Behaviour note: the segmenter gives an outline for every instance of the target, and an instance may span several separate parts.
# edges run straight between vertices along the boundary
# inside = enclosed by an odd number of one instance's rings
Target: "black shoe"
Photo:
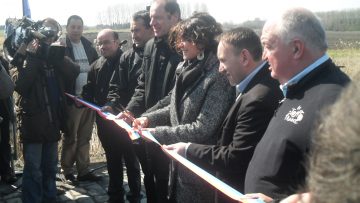
[[[67,174],[66,176],[65,174],[65,179],[68,181],[74,182],[76,179],[74,175],[72,174]]]
[[[13,174],[9,174],[2,176],[1,180],[5,183],[8,184],[12,184],[16,182],[17,181],[17,177]]]
[[[123,197],[122,198],[120,197],[112,197],[110,196],[107,202],[108,203],[125,203],[125,201]]]
[[[91,173],[87,173],[87,174],[82,176],[78,176],[77,179],[79,181],[93,181],[91,182],[100,181],[102,179],[101,176],[99,176],[95,174]]]

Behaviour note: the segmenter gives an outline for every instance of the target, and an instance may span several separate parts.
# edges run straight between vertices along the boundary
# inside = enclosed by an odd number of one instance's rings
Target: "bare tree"
[[[131,17],[132,14],[140,10],[145,10],[148,5],[145,3],[141,3],[129,4],[122,3],[111,6],[109,6],[106,10],[98,12],[98,21],[97,23],[101,25],[115,26],[127,25],[130,23]],[[207,12],[208,10],[207,5],[204,3],[193,3],[188,2],[184,3],[179,3],[182,15],[182,18],[187,18],[191,16],[194,12]]]
[[[130,21],[132,14],[140,10],[145,10],[147,5],[146,3],[142,3],[130,4],[120,3],[122,4],[118,4],[111,6],[110,6],[105,10],[98,13],[99,18],[98,19],[98,23],[102,25],[104,25],[115,26],[115,27],[130,23]]]

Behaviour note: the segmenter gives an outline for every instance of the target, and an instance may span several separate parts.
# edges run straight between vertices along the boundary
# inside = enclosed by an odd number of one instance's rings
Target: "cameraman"
[[[17,180],[10,163],[11,163],[11,153],[10,136],[10,132],[9,128],[11,123],[13,123],[15,119],[13,110],[12,101],[12,96],[14,89],[14,85],[8,73],[8,64],[6,60],[0,54],[0,171],[1,181],[7,184],[12,184]]]
[[[22,187],[22,201],[25,203],[56,202],[56,177],[58,157],[57,155],[58,143],[65,118],[64,112],[64,85],[73,82],[78,75],[80,68],[67,57],[62,56],[55,58],[52,56],[60,54],[54,54],[52,44],[57,39],[60,27],[56,20],[47,17],[42,23],[42,29],[49,31],[43,40],[33,39],[27,46],[24,65],[17,65],[18,75],[14,77],[15,87],[15,91],[20,95],[16,102],[19,108],[18,112],[20,136],[23,143],[23,149],[24,165]],[[20,54],[21,50],[16,54]]]

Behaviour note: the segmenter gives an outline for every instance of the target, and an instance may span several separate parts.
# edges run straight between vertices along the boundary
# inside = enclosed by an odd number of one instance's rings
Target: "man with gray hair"
[[[260,192],[275,199],[279,199],[290,194],[297,192],[304,185],[306,174],[306,158],[310,148],[313,130],[318,119],[320,110],[326,106],[334,102],[343,88],[350,80],[332,61],[326,53],[327,47],[325,32],[318,18],[309,10],[302,8],[295,8],[284,11],[280,17],[273,20],[269,20],[264,26],[261,38],[264,49],[263,58],[269,62],[272,77],[279,81],[284,97],[273,117],[264,135],[257,146],[246,173],[245,184],[245,193]]]

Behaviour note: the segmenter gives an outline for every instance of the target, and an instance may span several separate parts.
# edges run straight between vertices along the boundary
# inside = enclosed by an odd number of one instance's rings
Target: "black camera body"
[[[22,43],[28,44],[30,42],[35,39],[38,39],[40,45],[35,54],[28,52],[28,54],[32,54],[34,56],[45,60],[49,63],[55,63],[63,59],[65,54],[65,47],[57,45],[49,45],[45,43],[45,40],[51,37],[55,37],[56,41],[61,34],[61,28],[60,24],[57,31],[51,29],[43,26],[43,21],[39,21],[35,22],[27,17],[20,19],[7,19],[6,24],[6,38],[3,45],[4,55],[7,60],[11,63],[14,61],[15,54],[20,47]]]
[[[48,65],[55,65],[62,61],[63,61],[65,54],[65,47],[61,45],[54,45],[56,44],[49,45],[45,43],[42,43],[40,49],[36,52],[36,56],[46,61]]]

